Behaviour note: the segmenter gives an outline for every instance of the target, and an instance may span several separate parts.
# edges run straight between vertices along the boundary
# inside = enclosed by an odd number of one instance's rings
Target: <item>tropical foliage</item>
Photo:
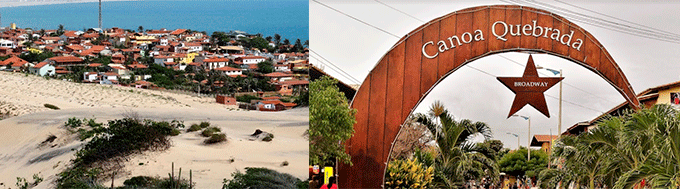
[[[483,177],[494,181],[498,179],[499,171],[496,161],[496,155],[498,151],[491,153],[490,148],[479,148],[484,145],[477,145],[472,142],[473,138],[480,135],[487,140],[491,138],[491,130],[485,123],[479,122],[475,122],[465,119],[457,121],[448,112],[440,102],[435,102],[431,107],[427,114],[415,114],[415,121],[425,126],[430,134],[431,141],[436,145],[433,151],[416,151],[414,156],[422,162],[427,167],[433,167],[434,171],[434,175],[432,187],[439,188],[460,188],[469,180],[481,180]]]
[[[422,163],[416,158],[408,160],[396,160],[392,161],[388,164],[385,179],[386,182],[385,185],[386,188],[430,188],[430,184],[432,183],[434,176],[434,169],[430,166],[426,166]]]
[[[553,168],[542,171],[539,177],[545,187],[556,186],[558,182],[569,183],[590,188],[606,187],[611,188],[632,188],[642,186],[652,188],[680,188],[680,117],[678,111],[667,105],[658,105],[649,109],[645,109],[618,117],[610,117],[598,123],[598,127],[578,136],[564,136],[556,143],[552,157],[555,162],[564,162],[561,168]]]
[[[342,92],[340,92],[337,86],[337,80],[325,76],[310,83],[310,94],[309,122],[310,128],[309,130],[310,148],[309,156],[311,165],[321,165],[329,162],[334,158],[344,163],[351,164],[350,157],[345,151],[344,141],[350,138],[354,132],[355,115],[356,109],[350,109],[346,98]]]

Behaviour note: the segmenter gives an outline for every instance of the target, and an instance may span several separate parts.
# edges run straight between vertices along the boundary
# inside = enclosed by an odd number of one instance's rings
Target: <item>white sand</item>
[[[126,165],[126,173],[120,175],[114,182],[118,187],[128,178],[141,175],[166,177],[171,171],[171,162],[175,163],[175,175],[182,167],[182,178],[188,178],[190,168],[197,188],[221,188],[223,178],[231,178],[231,173],[237,170],[244,171],[244,167],[265,167],[291,174],[302,179],[307,177],[308,165],[308,142],[302,135],[308,127],[308,109],[297,109],[281,112],[236,111],[231,107],[214,103],[214,99],[139,89],[133,89],[126,87],[112,87],[95,84],[81,84],[10,73],[0,72],[0,101],[7,102],[0,107],[10,111],[17,116],[0,121],[0,183],[5,186],[14,187],[17,177],[24,177],[31,181],[32,174],[39,173],[45,180],[37,188],[52,188],[55,177],[74,156],[75,151],[82,143],[64,129],[63,125],[69,117],[88,118],[94,117],[99,122],[121,118],[125,112],[131,111],[138,112],[141,117],[157,120],[184,120],[187,127],[194,123],[206,121],[221,128],[227,135],[229,142],[208,146],[202,144],[204,137],[199,136],[197,132],[181,134],[171,138],[173,146],[165,152],[149,153],[133,157]],[[273,142],[248,141],[248,137],[256,128],[275,134]],[[46,146],[39,145],[51,134],[57,135],[57,140]],[[62,110],[51,110],[43,107],[44,102],[58,106]],[[284,161],[289,161],[289,166],[279,166]],[[111,186],[109,180],[102,185]],[[234,162],[228,162],[233,158]]]
[[[53,0],[47,1],[27,0],[0,0],[0,7],[7,7],[28,6],[45,5],[58,4],[77,3],[98,2],[100,1],[98,0]],[[137,0],[102,0],[102,2],[113,1],[139,1]]]

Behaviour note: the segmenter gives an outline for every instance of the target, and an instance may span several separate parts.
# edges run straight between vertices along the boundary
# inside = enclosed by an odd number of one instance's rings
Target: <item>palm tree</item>
[[[277,47],[280,43],[281,41],[281,36],[279,34],[275,34],[274,37],[274,41]]]
[[[436,158],[426,166],[435,166],[435,187],[458,188],[462,187],[466,180],[477,180],[486,177],[497,178],[499,173],[497,165],[495,161],[484,154],[476,151],[476,145],[471,142],[474,137],[481,135],[486,139],[490,139],[492,134],[490,129],[484,122],[475,122],[465,119],[457,121],[448,112],[438,100],[430,108],[427,114],[419,114],[415,115],[416,121],[426,126],[432,135],[436,144]],[[420,159],[428,159],[425,157],[417,157]]]
[[[598,127],[587,133],[575,137],[571,136],[563,137],[556,144],[553,156],[558,163],[563,161],[563,168],[548,170],[541,173],[542,180],[549,180],[553,182],[573,183],[579,185],[586,185],[590,188],[606,186],[610,188],[632,188],[642,185],[653,188],[680,188],[680,119],[678,111],[667,105],[657,105],[650,109],[645,109],[619,117],[610,117],[599,123]]]

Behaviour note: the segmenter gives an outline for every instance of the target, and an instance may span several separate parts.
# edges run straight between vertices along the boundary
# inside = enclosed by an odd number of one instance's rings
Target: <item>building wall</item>
[[[680,86],[677,87],[671,88],[670,88],[666,90],[659,91],[659,96],[656,102],[656,104],[670,104],[670,93],[680,93]]]

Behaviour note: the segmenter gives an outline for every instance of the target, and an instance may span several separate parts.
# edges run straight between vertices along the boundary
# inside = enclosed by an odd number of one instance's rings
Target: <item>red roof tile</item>
[[[217,68],[214,70],[221,71],[241,71],[241,69],[231,67],[227,66],[223,67]]]
[[[44,66],[48,64],[48,62],[40,62],[40,63],[34,66],[34,68],[38,68],[38,69],[43,67]]]

